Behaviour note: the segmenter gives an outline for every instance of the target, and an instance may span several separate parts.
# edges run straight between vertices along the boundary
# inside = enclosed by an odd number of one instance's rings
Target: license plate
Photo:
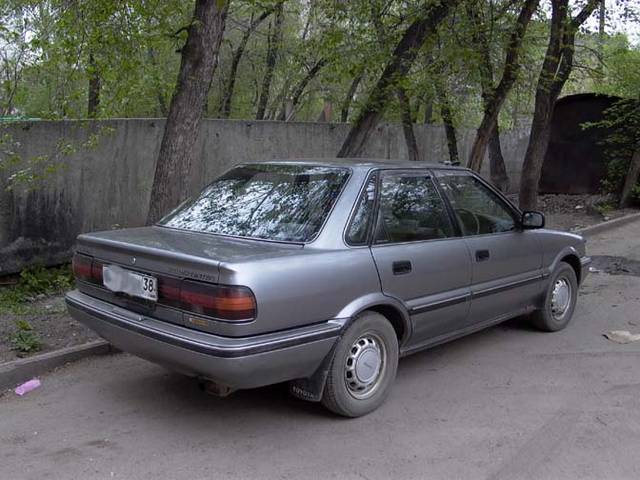
[[[112,265],[105,265],[103,268],[103,284],[110,290],[114,292],[119,292],[149,300],[157,301],[158,297],[157,290],[157,280],[155,277],[132,272],[121,267]]]

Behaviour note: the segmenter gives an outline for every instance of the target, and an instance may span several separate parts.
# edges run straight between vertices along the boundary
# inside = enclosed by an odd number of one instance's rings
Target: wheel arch
[[[581,282],[582,272],[582,266],[579,257],[575,254],[568,254],[561,258],[561,262],[569,264],[573,269],[575,273],[578,284],[582,283]]]
[[[400,346],[408,340],[412,332],[412,326],[409,314],[406,308],[400,300],[380,293],[368,295],[352,302],[340,312],[339,318],[349,318],[345,324],[345,328],[359,316],[366,311],[372,311],[383,315],[391,324],[396,332]]]
[[[410,332],[410,324],[405,323],[405,319],[399,309],[389,304],[379,304],[371,306],[363,311],[372,311],[381,314],[390,322],[396,333],[399,343],[401,344],[405,342]]]
[[[581,269],[580,256],[581,256],[577,249],[572,246],[567,246],[556,254],[553,260],[546,270],[546,275],[551,275],[555,271],[559,264],[563,262],[569,264],[574,269],[579,284],[582,274]]]

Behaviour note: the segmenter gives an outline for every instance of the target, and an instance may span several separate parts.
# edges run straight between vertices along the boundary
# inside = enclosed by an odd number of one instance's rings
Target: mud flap
[[[292,395],[303,400],[314,402],[320,402],[322,398],[323,393],[326,382],[333,359],[336,347],[341,338],[339,338],[335,343],[331,351],[327,354],[318,368],[311,377],[293,380],[289,384],[289,390]]]

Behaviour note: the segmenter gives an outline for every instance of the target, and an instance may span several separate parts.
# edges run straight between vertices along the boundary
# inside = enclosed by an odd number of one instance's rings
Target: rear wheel
[[[365,312],[352,323],[348,328],[336,348],[323,394],[322,403],[330,410],[337,414],[349,417],[356,417],[364,415],[378,408],[388,394],[395,378],[398,361],[398,341],[395,331],[389,321],[383,316],[375,312]]]
[[[566,263],[561,262],[552,275],[548,286],[545,295],[543,307],[532,314],[531,319],[533,325],[543,331],[552,332],[560,330],[566,327],[572,318],[575,308],[577,299],[578,285],[576,274],[572,267]]]

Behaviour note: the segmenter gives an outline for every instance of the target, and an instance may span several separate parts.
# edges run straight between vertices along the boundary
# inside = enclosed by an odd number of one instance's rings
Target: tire
[[[578,284],[575,272],[569,264],[561,262],[551,276],[545,294],[542,308],[532,313],[530,319],[533,325],[540,330],[548,332],[554,332],[564,329],[569,323],[573,315],[577,300]]]
[[[336,348],[330,367],[322,398],[323,405],[334,413],[347,417],[357,417],[365,415],[378,408],[386,398],[395,379],[399,355],[398,341],[395,330],[385,317],[375,312],[365,312],[348,327]]]

